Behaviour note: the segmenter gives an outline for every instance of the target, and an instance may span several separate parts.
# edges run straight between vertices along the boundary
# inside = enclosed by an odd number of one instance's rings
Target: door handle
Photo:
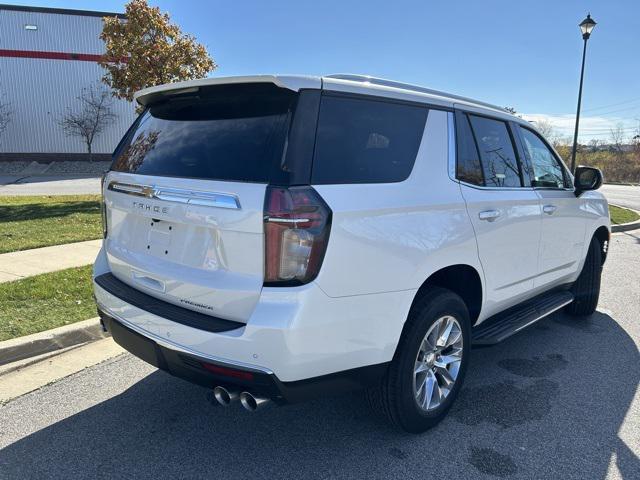
[[[551,215],[556,211],[557,207],[554,205],[547,205],[543,206],[543,212],[549,215]]]
[[[488,210],[484,211],[480,211],[478,215],[480,220],[483,220],[491,222],[496,220],[501,214],[502,213],[498,210]]]

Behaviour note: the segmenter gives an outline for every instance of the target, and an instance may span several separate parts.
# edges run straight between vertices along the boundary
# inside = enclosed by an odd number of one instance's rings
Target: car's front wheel
[[[464,302],[456,293],[435,286],[415,304],[412,308],[393,360],[385,377],[380,385],[367,391],[368,400],[374,409],[382,412],[392,423],[409,432],[416,433],[422,432],[436,425],[445,416],[461,388],[468,361],[470,346],[470,323],[468,311]]]
[[[577,280],[572,286],[571,290],[575,297],[573,302],[566,307],[567,313],[576,316],[585,316],[590,315],[595,312],[598,303],[600,290],[602,266],[602,246],[599,240],[594,237],[591,241],[583,268]]]

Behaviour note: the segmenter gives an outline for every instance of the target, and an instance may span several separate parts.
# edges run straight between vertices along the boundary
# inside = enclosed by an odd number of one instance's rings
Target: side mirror
[[[582,166],[578,166],[576,169],[574,178],[575,194],[577,196],[586,191],[599,189],[603,182],[603,177],[601,172],[598,168]]]

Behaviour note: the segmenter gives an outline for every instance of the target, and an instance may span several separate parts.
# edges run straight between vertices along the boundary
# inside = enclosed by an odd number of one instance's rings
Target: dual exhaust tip
[[[248,392],[244,391],[240,393],[236,391],[231,391],[221,386],[216,386],[213,391],[214,397],[219,404],[223,406],[228,406],[230,405],[239,399],[242,406],[249,411],[255,411],[269,404],[271,402],[268,398],[256,396]]]

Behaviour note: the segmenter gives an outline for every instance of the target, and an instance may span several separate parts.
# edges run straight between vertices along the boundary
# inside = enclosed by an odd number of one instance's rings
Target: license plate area
[[[174,244],[171,240],[174,238],[177,226],[175,223],[156,219],[149,219],[146,238],[146,249],[149,254],[160,257],[167,257],[171,255]]]

